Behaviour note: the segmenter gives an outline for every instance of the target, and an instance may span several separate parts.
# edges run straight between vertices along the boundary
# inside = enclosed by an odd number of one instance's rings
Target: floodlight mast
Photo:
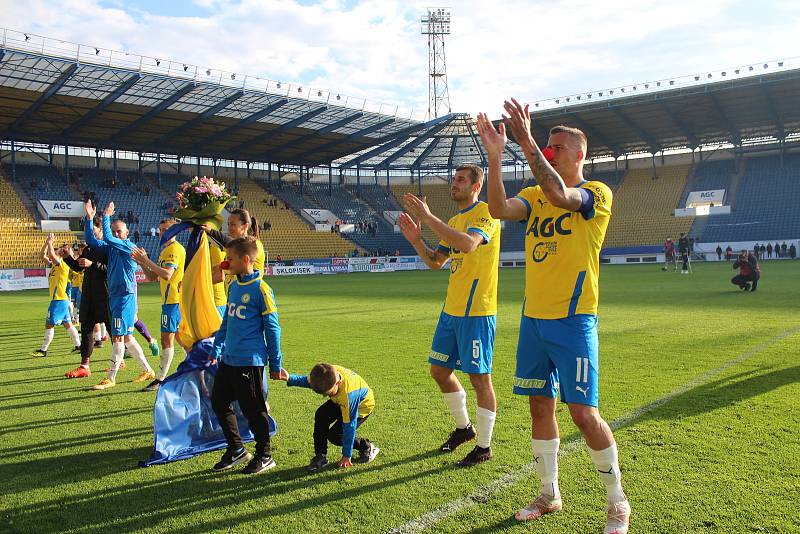
[[[446,70],[445,41],[445,36],[450,34],[451,13],[449,8],[443,7],[429,7],[421,20],[421,35],[428,36],[429,66],[429,78],[428,82],[429,88],[428,119],[438,118],[442,114],[451,112]]]

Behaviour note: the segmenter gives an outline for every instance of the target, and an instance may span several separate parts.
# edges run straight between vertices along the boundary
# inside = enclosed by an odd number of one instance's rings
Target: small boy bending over
[[[359,461],[363,463],[371,462],[381,450],[366,439],[356,437],[356,431],[370,415],[374,409],[375,404],[373,392],[364,379],[354,372],[341,366],[318,362],[312,369],[308,377],[301,375],[289,375],[285,370],[281,370],[281,379],[287,381],[287,385],[305,387],[329,398],[315,413],[314,440],[315,455],[307,467],[308,472],[315,472],[328,465],[327,452],[327,441],[342,448],[342,457],[338,464],[340,468],[352,466],[352,453],[354,446],[359,452]]]

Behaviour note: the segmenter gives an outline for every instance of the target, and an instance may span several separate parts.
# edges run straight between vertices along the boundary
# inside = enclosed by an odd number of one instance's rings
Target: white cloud
[[[635,3],[623,0],[570,0],[555,2],[512,0],[467,0],[452,3],[453,31],[446,44],[451,103],[454,111],[501,113],[502,99],[513,95],[525,100],[534,100],[771,59],[800,55],[800,40],[796,39],[796,28],[800,26],[800,3],[780,0],[760,5],[744,0],[644,0]],[[427,46],[418,22],[427,3],[371,0],[356,3],[339,0],[325,0],[315,5],[279,0],[192,0],[199,7],[196,16],[159,15],[140,8],[124,7],[126,3],[100,4],[98,0],[0,0],[3,24],[52,37],[284,81],[293,81],[354,96],[427,109]]]

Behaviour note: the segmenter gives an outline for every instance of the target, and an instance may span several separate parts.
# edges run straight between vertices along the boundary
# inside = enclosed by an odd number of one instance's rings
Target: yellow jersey
[[[48,276],[48,283],[51,300],[68,300],[69,298],[66,292],[67,284],[69,280],[71,271],[68,265],[62,259],[58,259],[54,262],[52,262],[50,272]]]
[[[371,413],[375,407],[375,403],[373,391],[362,377],[353,371],[338,365],[333,365],[334,369],[341,375],[342,382],[338,389],[337,393],[331,397],[332,401],[339,406],[342,414],[342,420],[343,424],[348,424],[353,420],[358,418],[365,417]]]
[[[76,288],[81,289],[85,271],[72,271],[71,269],[70,273],[69,280],[72,287]]]
[[[262,277],[264,276],[265,252],[263,244],[259,238],[256,241],[258,251],[257,252],[255,260],[253,263],[254,267],[253,266],[254,271],[259,271]],[[227,270],[223,270],[225,278],[225,288],[227,289],[236,277]],[[223,251],[223,260],[225,256]]]
[[[611,214],[612,192],[604,183],[596,181],[584,181],[578,186],[594,194],[594,207],[589,213],[573,212],[555,207],[550,204],[539,186],[525,188],[516,197],[524,202],[528,211],[525,236],[526,268],[524,316],[541,319],[558,319],[580,314],[597,314],[599,289],[599,255]]]
[[[458,317],[475,316],[491,316],[497,314],[497,294],[500,240],[500,222],[489,215],[488,204],[478,200],[476,203],[462,210],[448,221],[448,226],[462,232],[482,235],[483,241],[476,249],[469,253],[464,253],[452,247],[444,241],[440,241],[438,250],[450,256],[450,274],[446,299],[443,311],[449,315]]]
[[[162,268],[166,268],[171,267],[175,269],[169,281],[159,277],[160,288],[162,297],[162,304],[180,304],[180,294],[184,272],[186,253],[185,248],[176,240],[164,247],[161,252],[158,259],[158,265]]]
[[[214,302],[215,306],[223,306],[227,304],[227,299],[225,282],[223,281],[213,284]],[[225,260],[225,252],[218,247],[215,243],[209,240],[211,267],[213,268],[221,264],[221,262]]]

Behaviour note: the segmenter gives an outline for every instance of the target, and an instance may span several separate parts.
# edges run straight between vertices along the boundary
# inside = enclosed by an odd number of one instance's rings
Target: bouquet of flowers
[[[226,188],[225,182],[215,181],[213,177],[205,177],[200,178],[196,177],[189,182],[182,183],[175,197],[180,207],[174,211],[174,216],[178,219],[200,225],[205,224],[219,231],[223,221],[221,213],[227,203],[234,198]]]

